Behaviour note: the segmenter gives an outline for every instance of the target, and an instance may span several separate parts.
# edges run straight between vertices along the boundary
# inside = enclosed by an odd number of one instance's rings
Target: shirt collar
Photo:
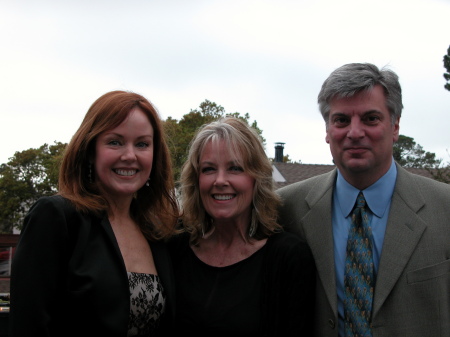
[[[377,181],[366,189],[362,191],[366,200],[366,202],[372,213],[381,218],[389,206],[395,185],[397,173],[397,169],[393,158],[391,165],[388,171]],[[349,216],[354,207],[357,196],[360,191],[348,183],[343,177],[338,168],[338,173],[336,183],[336,194],[342,213],[345,217]]]

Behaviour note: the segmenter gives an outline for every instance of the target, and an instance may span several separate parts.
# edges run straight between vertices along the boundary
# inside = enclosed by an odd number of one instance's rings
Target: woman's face
[[[96,155],[94,164],[97,182],[106,190],[108,199],[116,199],[131,198],[146,182],[149,179],[152,167],[154,149],[153,144],[154,130],[149,120],[142,110],[138,108],[134,108],[129,114],[127,118],[117,127],[111,130],[101,133],[98,137],[96,143]]]
[[[219,143],[214,143],[210,142],[206,144],[200,158],[200,164],[199,185],[201,198],[206,211],[214,220],[216,224],[223,222],[242,222],[246,225],[249,224],[251,216],[251,209],[255,179],[245,172],[242,166],[237,163],[235,159],[238,154],[231,155],[230,151],[224,141],[219,141]],[[237,157],[242,162],[241,158]]]

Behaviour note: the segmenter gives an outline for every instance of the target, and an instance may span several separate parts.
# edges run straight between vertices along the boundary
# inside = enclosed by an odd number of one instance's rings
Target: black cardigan
[[[13,260],[11,274],[11,288],[10,333],[12,337],[43,336],[93,336],[126,337],[130,310],[130,295],[126,268],[111,226],[106,216],[102,218],[76,211],[72,204],[60,196],[40,198],[31,208],[25,219],[23,228]],[[170,325],[174,314],[174,281],[170,258],[165,244],[158,242],[150,242],[154,261],[167,296],[166,311],[161,328],[163,336],[166,324]]]

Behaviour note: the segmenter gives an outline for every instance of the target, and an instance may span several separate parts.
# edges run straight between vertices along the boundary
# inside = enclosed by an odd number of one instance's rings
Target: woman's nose
[[[227,175],[225,171],[223,170],[218,170],[216,176],[216,178],[214,184],[217,185],[223,185],[228,183]]]
[[[134,147],[131,145],[125,145],[124,148],[121,158],[121,160],[128,161],[137,159],[136,158],[136,156]]]

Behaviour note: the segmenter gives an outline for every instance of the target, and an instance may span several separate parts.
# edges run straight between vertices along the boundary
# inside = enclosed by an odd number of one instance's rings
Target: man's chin
[[[355,173],[362,172],[366,171],[370,169],[370,165],[368,161],[365,159],[359,158],[357,159],[353,158],[351,159],[346,161],[344,167],[348,170]]]

